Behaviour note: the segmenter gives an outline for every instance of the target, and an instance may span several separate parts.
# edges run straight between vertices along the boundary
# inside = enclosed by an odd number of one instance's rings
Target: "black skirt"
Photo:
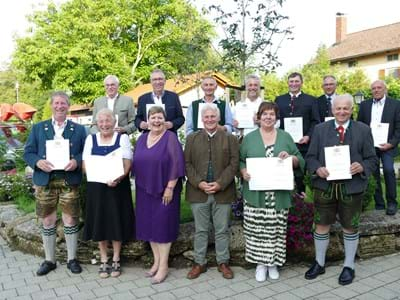
[[[102,241],[111,240],[125,242],[134,240],[135,236],[135,220],[129,176],[126,176],[117,186],[113,188],[101,183],[87,182],[86,201],[86,211],[84,231],[84,240]]]

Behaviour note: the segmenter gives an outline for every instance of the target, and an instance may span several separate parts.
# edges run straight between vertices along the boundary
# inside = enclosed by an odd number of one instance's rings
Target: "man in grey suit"
[[[368,184],[368,178],[376,169],[378,162],[375,152],[371,131],[368,126],[360,122],[351,120],[353,105],[353,99],[350,94],[336,96],[332,104],[332,112],[335,119],[320,124],[315,127],[306,159],[307,168],[311,176],[311,181],[314,193],[314,221],[315,225],[314,240],[316,259],[312,266],[305,274],[305,278],[309,280],[314,279],[325,272],[325,257],[329,242],[329,236],[330,226],[336,222],[337,214],[343,231],[345,255],[344,267],[339,277],[339,284],[344,285],[351,284],[355,276],[354,264],[359,238],[358,228],[362,205],[363,196]],[[350,165],[348,170],[351,175],[349,179],[329,180],[330,170],[326,168],[325,148],[329,147],[336,152],[340,149],[345,150],[344,146],[349,146]]]
[[[119,79],[114,75],[108,75],[104,80],[106,95],[95,100],[93,108],[93,121],[96,117],[97,112],[103,108],[108,108],[112,110],[116,116],[117,124],[115,131],[121,133],[132,134],[136,128],[134,122],[136,114],[132,98],[127,96],[120,95],[118,92],[119,86]],[[99,132],[95,121],[92,124],[90,131],[92,133]]]

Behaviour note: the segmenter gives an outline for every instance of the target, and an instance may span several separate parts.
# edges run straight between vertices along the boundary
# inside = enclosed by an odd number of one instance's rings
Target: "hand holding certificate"
[[[381,145],[387,143],[389,128],[389,123],[371,123],[370,125],[372,133],[374,144],[374,146],[379,148],[380,146]]]
[[[293,179],[293,166],[292,157],[289,157],[283,160],[277,157],[264,157],[260,158],[246,158],[246,167],[247,171],[250,175],[249,188],[251,190],[293,190],[294,186]]]
[[[47,140],[46,143],[46,160],[50,162],[53,166],[53,170],[62,170],[66,167],[70,160],[70,154],[69,139],[56,139],[52,140]]]
[[[90,155],[85,161],[85,166],[87,178],[87,182],[97,182],[107,184],[109,181],[113,181],[124,174],[123,162],[121,149],[117,149],[105,156],[95,155]]]
[[[345,145],[341,146],[325,147],[324,149],[325,153],[325,158],[326,168],[330,174],[327,178],[328,181],[332,180],[336,180],[351,179],[352,177],[350,170],[351,166],[350,153],[349,145]]]
[[[303,138],[303,121],[302,117],[293,117],[289,118],[284,118],[284,130],[290,134],[296,144],[297,143]]]

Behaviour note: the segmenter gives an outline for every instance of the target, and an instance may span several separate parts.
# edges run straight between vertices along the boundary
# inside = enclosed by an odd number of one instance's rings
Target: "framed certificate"
[[[389,125],[389,123],[371,123],[370,125],[374,143],[375,148],[376,147],[380,147],[381,144],[383,144],[387,143],[388,139]]]
[[[246,165],[247,171],[250,175],[249,188],[251,190],[260,190],[264,191],[271,190],[293,190],[294,188],[292,157],[289,157],[283,160],[277,157],[264,157],[260,158],[246,158]]]
[[[335,180],[351,179],[352,177],[350,170],[351,163],[350,156],[350,152],[349,145],[345,145],[341,146],[325,147],[324,149],[325,155],[325,159],[326,167],[329,173],[329,175],[327,178],[328,181]]]
[[[298,143],[303,136],[303,118],[301,117],[292,117],[288,118],[284,118],[284,130],[290,134],[293,139],[295,143]]]
[[[54,167],[54,170],[64,170],[64,169],[69,162],[70,160],[70,150],[69,139],[56,139],[52,140],[46,140],[46,160],[50,162]]]
[[[89,182],[97,182],[106,184],[107,182],[112,181],[123,175],[124,173],[122,154],[122,150],[119,148],[105,156],[95,155],[89,155],[85,161],[85,165],[87,180]]]
[[[242,128],[247,129],[254,128],[254,116],[255,114],[253,109],[245,103],[240,104],[242,105],[237,104],[235,108],[235,118],[238,122],[238,128]]]

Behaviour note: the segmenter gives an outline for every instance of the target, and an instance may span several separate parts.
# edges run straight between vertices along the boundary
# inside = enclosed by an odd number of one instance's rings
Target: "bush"
[[[293,206],[290,208],[288,216],[287,243],[287,247],[288,251],[301,249],[311,242],[312,242],[313,238],[312,230],[314,218],[314,207],[313,203],[308,203],[298,197],[294,196],[293,199]]]
[[[23,195],[33,200],[34,198],[31,180],[27,179],[22,175],[8,175],[0,174],[0,202],[9,201],[14,201],[19,197]]]

